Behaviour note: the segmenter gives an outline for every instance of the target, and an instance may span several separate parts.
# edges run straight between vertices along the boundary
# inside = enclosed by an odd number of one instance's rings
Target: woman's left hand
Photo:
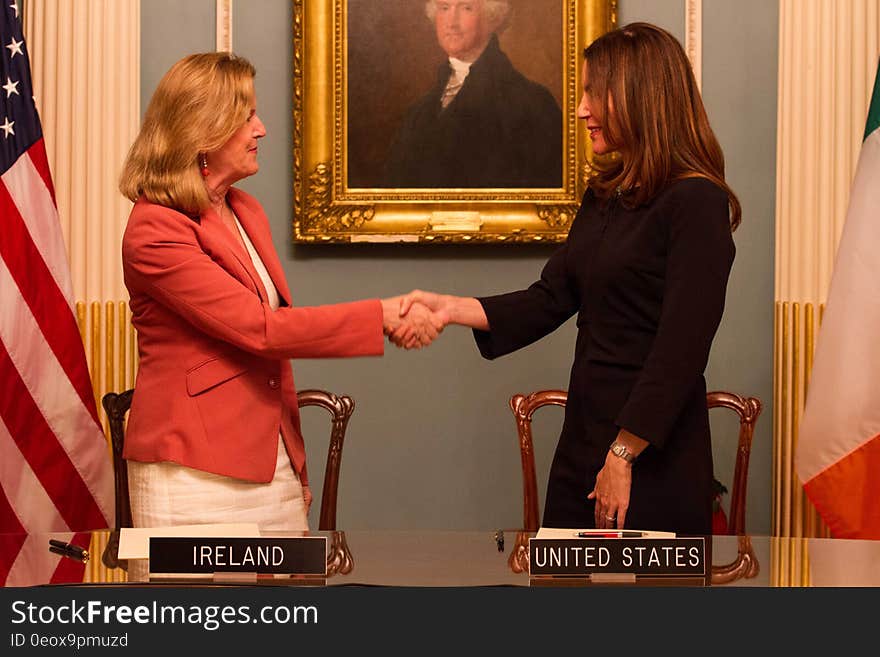
[[[597,475],[595,487],[588,495],[588,499],[596,499],[595,510],[595,527],[601,529],[624,529],[627,510],[629,505],[632,479],[632,464],[614,455],[609,452],[604,465]]]

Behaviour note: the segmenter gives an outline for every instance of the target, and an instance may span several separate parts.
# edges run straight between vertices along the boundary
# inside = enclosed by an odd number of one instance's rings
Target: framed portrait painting
[[[294,240],[298,242],[548,242],[564,240],[584,191],[589,168],[589,144],[583,129],[579,129],[575,111],[581,95],[582,48],[615,25],[617,0],[294,0]]]

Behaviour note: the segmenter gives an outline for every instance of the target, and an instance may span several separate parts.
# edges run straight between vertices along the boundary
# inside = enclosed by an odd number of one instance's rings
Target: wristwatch
[[[617,440],[615,440],[611,445],[609,449],[611,453],[617,457],[622,459],[631,464],[635,461],[636,457],[625,445]]]

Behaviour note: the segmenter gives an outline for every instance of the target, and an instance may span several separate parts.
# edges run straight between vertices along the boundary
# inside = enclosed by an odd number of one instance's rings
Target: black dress
[[[593,527],[594,502],[587,500],[611,443],[621,427],[650,443],[635,462],[626,527],[711,535],[713,468],[704,376],[710,348],[723,312],[726,287],[735,252],[729,224],[727,195],[721,188],[701,177],[672,182],[647,205],[628,210],[618,197],[602,203],[588,190],[565,244],[548,261],[539,280],[526,290],[480,299],[489,321],[489,332],[474,331],[482,356],[492,359],[521,348],[552,332],[576,312],[578,331],[564,424],[550,472],[543,522],[544,526]]]

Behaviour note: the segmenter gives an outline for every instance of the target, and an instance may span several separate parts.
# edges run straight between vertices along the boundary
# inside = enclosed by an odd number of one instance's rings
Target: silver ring
[[[606,514],[605,519],[608,520],[616,520],[616,516],[607,516]]]

